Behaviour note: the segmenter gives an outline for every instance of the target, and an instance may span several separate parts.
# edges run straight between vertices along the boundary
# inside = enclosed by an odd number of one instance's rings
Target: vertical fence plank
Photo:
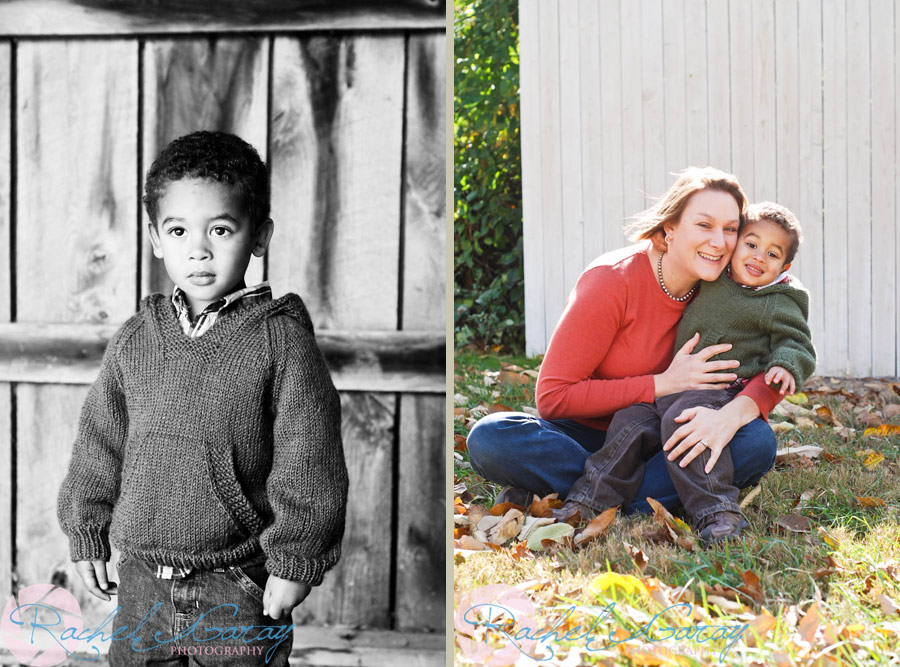
[[[296,291],[304,298],[318,328],[395,330],[397,322],[403,104],[404,37],[392,36],[322,36],[277,38],[274,45],[271,145],[273,208],[277,237],[269,256],[269,273],[277,292]],[[342,395],[345,451],[350,471],[350,493],[342,561],[294,615],[298,622],[386,625],[390,620],[391,532],[395,397],[388,395],[349,392]]]
[[[405,166],[404,173],[405,246],[403,262],[402,329],[442,330],[445,320],[444,295],[444,211],[445,207],[444,116],[445,37],[441,34],[429,35],[410,35],[408,46]],[[420,396],[405,394],[400,397],[399,467],[397,521],[397,573],[394,596],[396,603],[396,627],[441,631],[445,624],[445,531],[442,519],[445,515],[444,396]]]
[[[593,0],[579,0],[577,5],[578,15],[577,41],[579,49],[580,77],[579,84],[581,99],[579,123],[582,129],[580,161],[583,184],[581,188],[581,204],[583,227],[583,246],[580,263],[582,268],[604,251],[603,196],[600,184],[602,176],[601,113],[601,92],[600,51],[597,37],[599,33],[599,4]]]
[[[848,278],[847,227],[848,205],[847,172],[847,57],[845,0],[823,0],[823,45],[824,61],[823,82],[824,190],[824,297],[828,306],[825,311],[823,355],[827,363],[821,372],[831,374],[845,374],[848,369],[848,305],[847,284]]]
[[[11,517],[12,509],[12,466],[12,386],[8,383],[0,383],[0,522],[0,599],[7,599],[11,592],[13,546]],[[12,153],[11,148],[11,95],[7,94],[0,98],[0,322],[9,322],[11,313],[11,268],[10,258],[11,201],[10,182]],[[12,65],[10,42],[0,42],[0,91],[12,91],[11,69]]]
[[[871,0],[871,68],[872,171],[871,176],[872,218],[872,256],[871,269],[872,291],[872,375],[887,376],[898,374],[895,346],[897,335],[897,315],[895,298],[898,288],[896,271],[897,217],[896,187],[898,175],[897,164],[897,129],[894,115],[897,101],[894,71],[899,66],[894,57],[894,40],[900,40],[900,36],[894,34],[891,18],[897,4],[887,0]]]
[[[895,148],[894,155],[895,175],[900,176],[900,134],[900,104],[896,103],[900,96],[900,45],[900,10],[894,5],[894,77],[895,101],[894,108]],[[897,265],[900,258],[900,213],[900,184],[895,180],[894,187],[895,215],[894,219],[895,231],[895,242],[893,258],[894,267],[895,285],[900,286],[900,269]],[[900,288],[894,291],[895,297],[895,331],[900,334]],[[894,375],[900,375],[900,336],[896,334],[895,366]]]
[[[755,91],[753,72],[753,6],[745,0],[732,0],[729,4],[730,66],[731,162],[732,170],[737,176],[751,202],[757,199],[755,184],[754,153],[754,109],[756,103],[752,96]]]
[[[643,137],[642,61],[643,39],[641,20],[641,2],[626,0],[619,4],[621,20],[621,83],[622,97],[621,102],[623,146],[623,162],[622,166],[624,193],[624,210],[626,216],[631,216],[645,208],[644,142]]]
[[[797,47],[798,26],[797,22],[798,8],[796,0],[775,3],[774,31],[775,57],[774,88],[774,105],[776,113],[775,136],[775,190],[771,198],[792,210],[799,216],[799,153],[800,149],[799,128],[801,114],[806,115],[807,109],[801,109],[798,102],[799,94],[798,60]],[[791,272],[798,276],[799,263],[795,263]]]
[[[205,38],[150,40],[144,46],[143,155],[142,175],[146,172],[160,151],[173,139],[197,130],[218,130],[236,134],[255,147],[265,161],[267,154],[267,100],[268,40],[260,38]],[[162,262],[154,259],[149,241],[142,243],[142,294],[171,291],[172,284],[165,272]],[[263,280],[263,260],[253,257],[246,275],[247,284],[251,285]],[[143,229],[149,220],[142,210]]]
[[[541,115],[540,60],[541,56],[539,30],[539,0],[519,0],[519,40],[521,107],[520,124],[522,179],[523,231],[523,270],[525,302],[526,354],[542,353],[546,347],[549,335],[545,323],[545,306],[548,295],[543,279],[545,257],[543,243],[543,188],[541,148],[541,137],[543,130]]]
[[[800,188],[797,214],[803,228],[804,241],[800,246],[797,275],[810,292],[810,328],[819,359],[818,372],[822,372],[826,306],[823,280],[824,232],[823,203],[823,160],[822,39],[822,6],[819,0],[799,0],[798,15],[797,47],[799,74],[798,89],[798,127],[799,135],[798,168]]]
[[[847,184],[846,252],[848,257],[846,281],[842,288],[848,292],[848,361],[850,374],[856,376],[870,376],[872,367],[872,274],[871,127],[871,86],[869,10],[869,2],[847,2],[846,17],[846,97],[847,161],[845,169]]]
[[[730,27],[728,3],[717,0],[707,0],[706,7],[707,12],[706,57],[708,77],[709,164],[726,171],[733,171],[735,168],[732,162],[732,120],[730,111],[731,95],[731,56],[729,46],[729,37]]]
[[[775,62],[776,47],[774,25],[774,7],[773,0],[752,0],[752,82],[753,138],[754,200],[774,200],[777,196],[776,187],[776,121],[775,98],[776,91]],[[745,98],[741,103],[747,103]]]
[[[36,322],[120,322],[133,312],[136,294],[136,211],[137,43],[114,40],[66,42],[42,41],[20,43],[17,62],[17,145],[16,296],[17,320]],[[69,560],[67,542],[56,521],[55,503],[59,485],[67,467],[80,408],[88,387],[19,385],[17,389],[17,509],[15,530],[17,573],[21,584],[66,580],[79,600],[86,618],[102,618],[115,604],[101,602],[84,591]],[[48,284],[56,288],[48,299]]]
[[[581,154],[584,131],[581,126],[581,66],[578,37],[578,2],[559,2],[559,83],[561,182],[562,217],[559,221],[562,233],[562,276],[564,293],[570,292],[583,268],[584,232],[584,219],[582,207],[582,173]]]
[[[559,0],[541,0],[538,11],[539,19],[538,29],[540,42],[541,155],[542,211],[544,267],[543,282],[547,297],[545,304],[545,331],[553,332],[562,312],[566,294],[564,279],[562,191],[562,157],[560,153],[561,138],[559,23]]]
[[[341,560],[337,566],[327,574],[322,585],[315,588],[305,602],[296,609],[293,617],[296,624],[337,624],[366,627],[388,627],[390,620],[391,531],[392,501],[392,463],[394,443],[394,415],[397,408],[395,395],[344,391],[341,395],[344,450],[348,468],[350,488]]]
[[[669,184],[666,167],[665,129],[667,122],[664,105],[663,48],[663,13],[661,0],[641,0],[641,80],[643,103],[644,165],[644,182],[645,206],[649,206],[655,199],[663,195]]]
[[[601,93],[601,125],[599,129],[602,148],[600,182],[603,206],[604,252],[621,247],[626,243],[623,228],[626,216],[636,213],[637,209],[627,212],[625,208],[623,100],[622,80],[623,74],[620,4],[618,0],[606,0],[600,4],[600,30],[599,39],[601,75],[599,85]],[[634,119],[630,117],[629,122],[633,123]],[[634,181],[629,186],[634,188]]]
[[[707,40],[697,34],[702,26],[705,33],[707,29],[706,7],[704,0],[685,0],[683,22],[679,28],[682,32],[685,51],[685,105],[686,123],[685,127],[686,145],[686,154],[684,162],[678,169],[691,165],[697,166],[710,164],[709,143],[709,134],[710,130],[708,104]],[[667,117],[669,107],[667,102]]]
[[[687,167],[687,145],[690,140],[687,126],[689,118],[687,89],[688,85],[687,50],[685,25],[688,20],[686,13],[685,0],[662,0],[662,28],[664,75],[663,79],[664,105],[665,160],[664,173],[669,181],[668,174]]]
[[[400,36],[317,36],[276,39],[273,59],[272,161],[273,217],[276,221],[276,234],[269,258],[269,273],[277,293],[296,291],[306,300],[317,326],[328,328],[394,329],[397,322],[397,309],[402,127],[404,38]]]

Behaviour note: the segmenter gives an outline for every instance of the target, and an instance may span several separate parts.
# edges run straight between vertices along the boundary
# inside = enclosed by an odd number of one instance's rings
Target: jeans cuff
[[[724,501],[707,507],[690,517],[696,524],[706,517],[712,514],[725,511],[734,512],[743,515],[738,504],[730,501]]]

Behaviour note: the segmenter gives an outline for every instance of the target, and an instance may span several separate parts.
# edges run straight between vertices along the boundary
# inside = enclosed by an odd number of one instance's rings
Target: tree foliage
[[[524,348],[524,297],[522,259],[521,171],[519,125],[518,0],[458,0],[455,5],[454,168],[455,207],[455,324],[457,345],[474,343],[485,346],[502,345],[513,351]]]

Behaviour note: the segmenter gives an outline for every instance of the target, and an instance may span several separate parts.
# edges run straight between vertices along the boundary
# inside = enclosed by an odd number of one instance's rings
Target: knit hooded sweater
[[[734,347],[720,357],[740,360],[740,367],[733,370],[739,377],[749,378],[780,365],[793,375],[798,389],[815,370],[816,358],[808,324],[809,294],[797,279],[791,276],[785,281],[757,290],[741,286],[724,271],[716,281],[702,284],[697,295],[687,307],[679,323],[674,350],[678,349],[697,332],[702,335],[694,350],[720,343],[731,343]]]
[[[110,559],[110,541],[127,555],[163,565],[206,569],[239,564],[263,550],[269,574],[317,586],[339,557],[344,525],[348,481],[341,440],[340,401],[314,338],[312,323],[301,299],[292,293],[273,301],[251,303],[220,319],[202,338],[184,336],[169,298],[156,294],[143,300],[140,311],[123,325],[107,346],[98,376],[84,404],[70,466],[58,497],[58,519],[69,540],[72,561]]]

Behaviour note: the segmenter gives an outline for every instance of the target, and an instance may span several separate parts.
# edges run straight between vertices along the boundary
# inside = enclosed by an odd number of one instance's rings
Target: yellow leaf
[[[830,547],[834,549],[838,548],[838,541],[827,533],[825,529],[819,526],[818,531],[824,542]]]
[[[805,404],[809,402],[808,396],[804,392],[799,392],[792,395],[785,396],[786,400],[792,403],[797,405],[801,405]]]
[[[856,499],[862,507],[885,507],[885,503],[882,499],[875,497],[858,497],[857,495]]]
[[[900,425],[890,424],[882,424],[876,427],[866,428],[863,433],[864,437],[873,436],[879,436],[900,435]]]
[[[884,460],[884,456],[880,452],[876,452],[866,457],[862,464],[868,468],[873,468]]]
[[[621,574],[614,572],[604,572],[593,579],[589,586],[589,591],[595,595],[598,595],[609,589],[616,587],[623,589],[626,593],[630,595],[642,593],[646,593],[646,588],[639,579],[631,575]]]

